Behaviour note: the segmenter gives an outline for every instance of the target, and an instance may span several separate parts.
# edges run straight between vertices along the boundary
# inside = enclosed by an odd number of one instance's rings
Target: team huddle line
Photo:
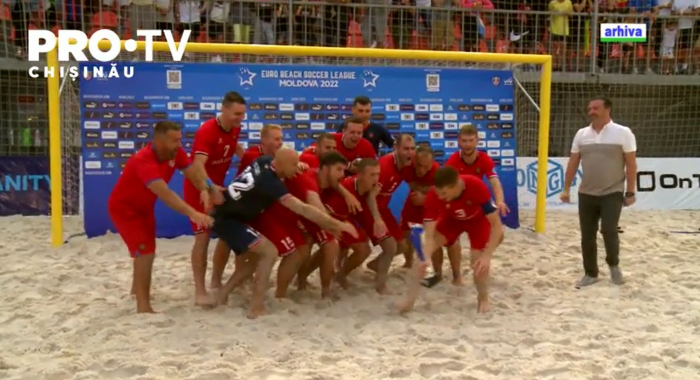
[[[478,136],[475,127],[467,126],[461,129],[458,137],[459,148],[440,169],[429,146],[417,146],[411,135],[403,134],[388,143],[394,151],[377,158],[378,143],[369,142],[375,133],[369,122],[371,104],[360,96],[352,107],[355,116],[345,119],[340,132],[320,134],[317,141],[300,154],[283,146],[283,135],[280,125],[267,125],[261,130],[261,144],[244,149],[237,141],[246,110],[246,101],[238,93],[228,92],[223,99],[221,115],[203,123],[196,133],[190,157],[182,148],[182,132],[177,124],[167,121],[158,122],[155,127],[153,141],[130,158],[109,199],[108,209],[111,220],[134,259],[132,292],[136,297],[137,313],[153,313],[150,298],[151,277],[156,248],[154,205],[157,199],[189,218],[195,235],[191,258],[197,304],[208,308],[225,304],[231,291],[251,279],[253,288],[248,315],[252,319],[266,313],[265,300],[273,267],[279,258],[275,297],[284,299],[295,277],[299,289],[306,289],[309,275],[319,269],[322,298],[329,299],[336,297],[333,284],[348,289],[348,276],[367,261],[374,245],[382,248],[379,256],[365,265],[376,274],[375,285],[377,293],[386,294],[390,266],[395,256],[404,255],[404,267],[413,268],[405,298],[396,307],[403,312],[412,310],[427,268],[432,263],[435,274],[426,284],[431,287],[442,278],[443,250],[446,246],[455,285],[462,285],[460,235],[467,232],[470,243],[470,256],[479,312],[489,311],[488,283],[491,258],[503,239],[501,216],[509,212],[503,198],[503,191],[489,156],[477,150]],[[390,198],[403,181],[411,188],[398,222],[389,208]],[[219,238],[214,253],[210,292],[206,289],[207,250],[212,232]],[[182,199],[167,186],[176,169],[181,170],[186,178]],[[423,246],[413,247],[409,238],[412,225],[424,225]],[[224,180],[234,155],[240,158],[238,173],[229,185],[224,186]],[[227,281],[222,280],[232,250],[235,254],[235,270]],[[485,175],[493,189],[495,203],[488,187],[482,180]]]

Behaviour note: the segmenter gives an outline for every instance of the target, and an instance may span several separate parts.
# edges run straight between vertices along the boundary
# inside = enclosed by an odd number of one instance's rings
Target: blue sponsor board
[[[133,78],[81,78],[81,88],[85,206],[85,225],[88,236],[97,236],[113,229],[106,210],[108,196],[128,158],[151,139],[153,123],[166,119],[180,123],[183,128],[183,145],[189,152],[196,129],[203,121],[216,117],[223,95],[230,90],[240,92],[248,101],[248,110],[240,141],[246,145],[259,143],[261,127],[270,123],[278,124],[283,128],[286,145],[299,151],[310,145],[320,133],[335,131],[350,114],[353,99],[362,94],[373,100],[373,121],[384,125],[392,134],[407,133],[413,135],[418,143],[431,145],[440,164],[457,149],[457,134],[460,127],[470,124],[478,128],[481,140],[479,148],[487,152],[494,160],[504,188],[506,201],[513,212],[504,221],[509,227],[518,228],[516,161],[516,140],[513,81],[511,71],[407,68],[233,64],[177,64],[135,63]],[[175,213],[159,203],[156,208],[158,237],[171,237],[191,233],[186,218]],[[397,214],[408,192],[404,185],[396,192],[391,209]],[[181,193],[183,179],[179,173],[171,180],[171,187]],[[101,64],[85,63],[90,68]]]

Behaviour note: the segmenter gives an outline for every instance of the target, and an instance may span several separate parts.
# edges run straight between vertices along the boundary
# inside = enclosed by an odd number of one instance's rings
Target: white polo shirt
[[[636,139],[630,128],[614,123],[612,120],[597,133],[590,125],[579,130],[573,140],[571,153],[579,153],[581,157],[581,163],[583,174],[582,181],[578,192],[589,195],[600,196],[623,191],[625,179],[625,153],[637,152]]]

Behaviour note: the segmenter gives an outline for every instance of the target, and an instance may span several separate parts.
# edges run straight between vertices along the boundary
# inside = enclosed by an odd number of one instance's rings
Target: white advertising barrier
[[[635,209],[651,209],[656,210],[679,209],[700,209],[700,158],[637,158],[637,193]],[[565,172],[568,158],[549,158],[547,172],[546,205],[547,209],[563,209],[576,210],[578,187],[582,177],[582,172],[580,166],[571,189],[571,204],[563,204],[559,198],[563,189]],[[537,180],[537,159],[530,157],[517,157],[518,202],[521,209],[534,209],[536,202]]]

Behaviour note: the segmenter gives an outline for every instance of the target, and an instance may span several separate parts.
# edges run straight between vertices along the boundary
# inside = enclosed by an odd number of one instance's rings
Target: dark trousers
[[[604,242],[606,254],[606,261],[609,266],[617,266],[619,263],[619,237],[617,228],[623,204],[623,192],[618,192],[600,196],[596,196],[579,193],[579,200],[578,204],[581,235],[581,242],[583,262],[585,274],[591,277],[598,277],[597,251],[597,235],[599,223]]]

